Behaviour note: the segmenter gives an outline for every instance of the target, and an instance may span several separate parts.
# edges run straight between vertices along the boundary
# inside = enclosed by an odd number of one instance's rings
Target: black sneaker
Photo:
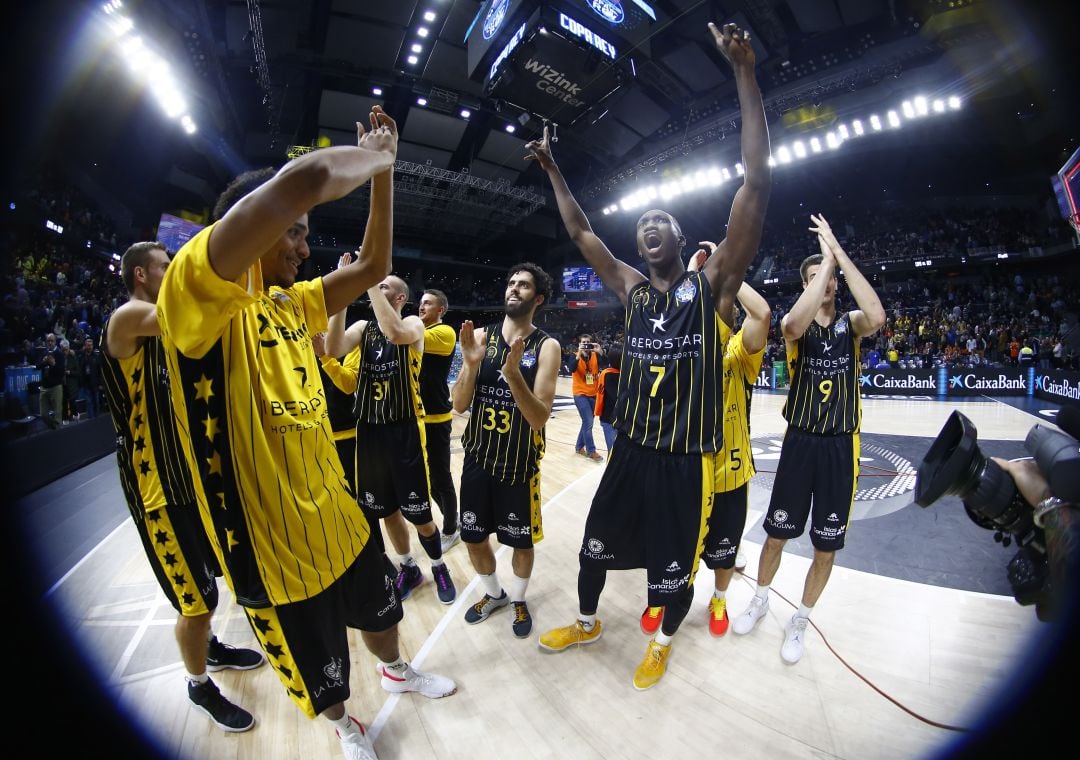
[[[194,707],[209,716],[212,721],[220,728],[228,732],[243,732],[252,728],[255,724],[255,719],[250,713],[233,704],[222,695],[213,680],[208,679],[200,684],[188,681],[188,697]]]
[[[516,637],[521,638],[527,637],[531,631],[532,627],[532,618],[525,601],[512,603],[513,615],[512,629]]]
[[[472,624],[476,624],[485,620],[498,608],[505,606],[509,603],[509,598],[504,590],[502,594],[498,599],[486,594],[480,601],[469,607],[466,611],[464,618],[467,623]]]
[[[266,661],[262,653],[256,650],[233,647],[220,642],[215,636],[209,643],[206,661],[206,667],[208,671],[215,672],[225,669],[248,670],[258,667]]]
[[[439,601],[445,605],[452,604],[456,598],[456,588],[450,576],[449,570],[445,563],[438,565],[432,565],[431,569],[433,578],[437,587],[437,593]]]
[[[396,590],[400,601],[405,601],[410,595],[412,590],[423,584],[424,577],[420,569],[416,564],[407,566],[401,564],[395,583]]]

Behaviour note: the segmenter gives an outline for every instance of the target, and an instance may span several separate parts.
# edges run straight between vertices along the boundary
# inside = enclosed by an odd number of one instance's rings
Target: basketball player
[[[173,404],[188,465],[192,468],[200,513],[225,576],[292,701],[309,717],[324,715],[335,727],[346,759],[375,758],[374,747],[361,724],[346,713],[351,664],[346,627],[359,628],[366,647],[380,660],[381,686],[389,692],[416,691],[432,699],[454,693],[457,687],[449,678],[418,672],[400,657],[396,625],[403,615],[382,555],[370,541],[371,526],[350,492],[334,445],[311,335],[327,330],[327,314],[339,312],[389,272],[392,237],[393,164],[397,145],[397,125],[377,106],[372,109],[370,133],[357,122],[358,145],[323,148],[290,161],[280,171],[264,170],[242,174],[219,196],[212,223],[183,246],[168,269],[158,298],[158,315],[167,356]],[[308,210],[346,195],[370,179],[372,183],[370,210],[360,257],[350,265],[312,281],[296,282],[299,267],[307,258]]]
[[[254,716],[226,699],[206,673],[227,668],[249,670],[266,662],[260,652],[248,649],[235,649],[218,641],[211,629],[211,618],[218,601],[217,575],[221,573],[200,520],[191,473],[184,458],[173,417],[155,304],[169,257],[164,245],[154,242],[133,244],[121,258],[121,274],[131,298],[114,312],[104,326],[102,377],[106,398],[118,439],[117,456],[121,485],[142,544],[161,589],[178,614],[174,632],[185,668],[189,701],[226,732],[243,732],[255,726]]]
[[[462,441],[465,452],[461,480],[462,538],[486,594],[465,612],[466,623],[477,624],[487,619],[494,611],[511,603],[513,608],[512,631],[519,639],[530,635],[533,621],[524,597],[534,564],[534,544],[542,539],[539,463],[544,454],[546,421],[550,418],[561,356],[560,344],[532,324],[535,312],[551,294],[551,277],[533,263],[521,263],[510,268],[504,297],[505,311],[503,322],[478,330],[467,320],[460,329],[463,365],[452,391],[454,408],[460,413],[473,408]],[[508,595],[496,576],[496,559],[488,538],[494,532],[499,543],[513,548],[513,576]]]
[[[401,278],[391,275],[367,291],[376,319],[359,320],[345,330],[345,310],[330,317],[326,348],[335,355],[359,347],[361,357],[354,408],[357,419],[357,451],[354,463],[358,499],[371,520],[382,520],[388,536],[401,560],[395,583],[399,598],[403,601],[425,580],[412,555],[407,520],[415,525],[421,545],[429,557],[440,603],[452,604],[457,592],[442,556],[441,538],[432,518],[429,495],[423,419],[424,410],[419,393],[419,374],[424,351],[425,329],[419,317],[400,313],[409,297],[409,288]]]
[[[811,215],[811,231],[817,234],[821,253],[806,258],[800,268],[803,291],[781,323],[787,350],[788,370],[792,380],[782,414],[788,422],[764,527],[768,535],[759,559],[757,590],[746,610],[731,624],[735,634],[748,634],[768,610],[769,587],[779,566],[785,542],[804,534],[807,518],[811,517],[810,535],[815,554],[805,580],[800,607],[787,624],[780,656],[791,665],[799,661],[804,651],[804,638],[810,615],[830,576],[835,553],[843,547],[858,477],[861,407],[858,382],[859,341],[880,329],[885,321],[885,312],[876,293],[842,249],[824,217]],[[838,315],[836,306],[837,268],[842,270],[858,309]]]
[[[748,265],[758,248],[771,185],[768,130],[754,68],[754,53],[747,36],[732,23],[720,30],[708,25],[717,49],[734,68],[743,126],[741,139],[745,177],[733,200],[726,238],[699,272],[686,272],[680,254],[686,242],[676,218],[661,210],[648,210],[637,220],[637,251],[648,267],[648,277],[615,258],[591,228],[551,156],[548,134],[526,146],[551,178],[562,219],[582,255],[626,306],[624,347],[616,413],[617,437],[588,515],[580,555],[578,618],[573,624],[547,632],[540,639],[540,647],[552,651],[597,641],[602,631],[596,612],[608,569],[647,568],[649,606],[666,606],[665,619],[634,675],[635,689],[646,689],[656,684],[664,674],[672,640],[693,599],[693,582],[712,504],[715,456],[722,448],[722,365],[721,320],[732,325],[735,298]]]
[[[443,514],[441,545],[444,553],[460,541],[457,495],[451,472],[450,442],[452,427],[452,405],[448,382],[449,374],[458,338],[453,328],[442,321],[448,308],[448,300],[443,290],[427,289],[421,297],[418,308],[418,314],[425,327],[424,340],[424,354],[420,375],[420,396],[425,410],[424,425],[431,496]]]
[[[749,421],[753,385],[760,371],[771,320],[771,310],[764,298],[745,281],[737,292],[737,299],[746,314],[741,327],[729,338],[728,325],[721,323],[722,338],[725,346],[723,360],[723,447],[714,469],[714,501],[702,558],[708,568],[714,571],[714,593],[710,601],[709,631],[716,638],[726,634],[729,624],[726,602],[726,592],[736,568],[736,560],[746,519],[748,500],[748,482],[756,474],[750,444]],[[641,617],[641,629],[651,636],[659,628],[664,612],[663,607],[648,607]],[[701,249],[691,259],[688,269],[697,272],[716,248],[714,243],[703,241]]]

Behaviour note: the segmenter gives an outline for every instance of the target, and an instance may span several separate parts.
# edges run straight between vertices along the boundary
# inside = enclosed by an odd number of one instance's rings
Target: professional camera
[[[995,531],[994,539],[1007,547],[1015,540],[1020,549],[1008,564],[1008,575],[1016,600],[1023,605],[1036,604],[1040,619],[1051,612],[1053,605],[1050,596],[1047,549],[1043,530],[1034,523],[1032,508],[1019,493],[1011,476],[981,451],[977,442],[977,430],[971,420],[954,410],[918,467],[914,501],[922,507],[928,507],[943,496],[954,495],[960,498],[970,519],[981,527]],[[1049,483],[1051,493],[1068,502],[1077,503],[1080,498],[1080,446],[1076,438],[1038,424],[1030,429],[1024,445]]]

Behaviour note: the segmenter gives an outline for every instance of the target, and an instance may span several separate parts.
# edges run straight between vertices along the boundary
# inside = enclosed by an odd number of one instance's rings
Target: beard
[[[505,315],[513,319],[516,319],[528,315],[533,308],[535,302],[535,298],[528,301],[521,300],[516,303],[504,303],[505,311]]]

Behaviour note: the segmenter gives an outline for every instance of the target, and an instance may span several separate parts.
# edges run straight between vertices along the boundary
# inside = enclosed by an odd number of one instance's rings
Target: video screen
[[[589,266],[575,266],[563,268],[563,291],[567,293],[596,292],[602,291],[604,287],[597,273]]]
[[[163,212],[159,222],[157,237],[157,241],[165,245],[171,255],[175,255],[183,245],[206,226],[178,217]]]

